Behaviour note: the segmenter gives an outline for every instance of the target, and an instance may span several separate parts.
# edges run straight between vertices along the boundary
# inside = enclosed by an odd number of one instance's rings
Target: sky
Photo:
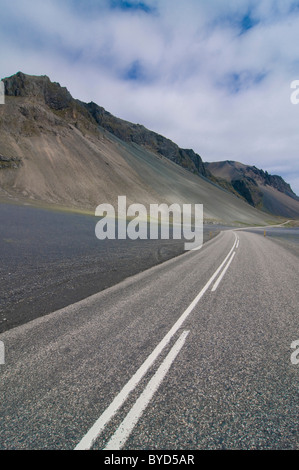
[[[299,196],[299,103],[290,97],[297,91],[291,88],[292,81],[299,80],[299,0],[42,0],[0,0],[0,78],[10,76],[19,71],[32,75],[48,75],[51,80],[66,86],[74,98],[87,102],[93,101],[116,116],[144,126],[169,138],[183,148],[191,148],[207,161],[236,160],[282,176]]]

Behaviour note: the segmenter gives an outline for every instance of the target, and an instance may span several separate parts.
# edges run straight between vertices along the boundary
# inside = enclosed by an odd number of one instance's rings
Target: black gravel
[[[97,220],[94,216],[46,210],[29,206],[10,204],[0,204],[0,280],[1,284],[0,299],[0,333],[41,316],[64,307],[105,289],[131,276],[184,252],[184,240],[111,240],[99,241],[95,235],[95,227]],[[204,229],[204,242],[219,232],[221,226],[207,225]]]

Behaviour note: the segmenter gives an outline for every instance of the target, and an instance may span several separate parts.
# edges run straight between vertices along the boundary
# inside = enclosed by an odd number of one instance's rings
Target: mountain
[[[94,103],[84,103],[73,98],[67,89],[52,81],[46,76],[32,76],[19,73],[4,79],[6,96],[5,105],[0,106],[0,198],[44,204],[94,211],[97,205],[106,202],[116,205],[118,195],[126,195],[128,204],[138,202],[147,206],[152,203],[203,203],[205,220],[229,223],[264,224],[278,219],[258,210],[230,191],[230,182],[227,188],[220,187],[216,180],[211,182],[211,174],[202,161],[201,157],[192,150],[179,148],[174,142],[138,124],[133,124],[115,117]]]
[[[231,186],[231,191],[237,194],[253,206],[269,213],[279,216],[294,218],[298,218],[299,212],[299,197],[294,193],[289,184],[285,182],[281,176],[271,174],[258,168],[233,161],[221,161],[219,162],[205,163],[207,171],[213,175],[219,184],[222,182]]]
[[[88,119],[93,118],[96,123],[123,141],[130,143],[135,143],[157,154],[165,157],[185,168],[195,173],[206,176],[206,172],[205,167],[200,156],[190,149],[181,149],[172,141],[158,134],[147,129],[141,125],[131,123],[113,116],[103,108],[92,102],[87,104],[78,100],[74,100],[66,88],[61,86],[57,83],[52,83],[47,76],[35,77],[18,72],[17,74],[11,77],[4,79],[5,87],[7,96],[13,96],[39,98],[43,100],[48,107],[58,114],[69,111],[68,116],[76,117],[79,113]]]
[[[178,147],[175,143],[161,135],[147,129],[143,126],[139,124],[134,124],[115,117],[108,112],[103,108],[92,102],[88,104],[82,103],[91,114],[99,125],[113,134],[125,142],[131,143],[135,143],[153,152],[158,155],[164,156],[172,161],[194,173],[207,176],[207,172],[200,156],[191,149],[183,149]]]

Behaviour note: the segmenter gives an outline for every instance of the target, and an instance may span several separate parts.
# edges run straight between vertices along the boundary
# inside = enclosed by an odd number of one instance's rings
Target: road
[[[3,333],[0,338],[5,347],[5,365],[0,365],[1,395],[1,449],[175,449],[298,449],[299,383],[299,366],[291,362],[291,343],[299,339],[298,312],[298,258],[268,237],[247,231],[225,231],[204,245],[200,251],[186,253],[127,279],[114,286],[77,303]]]

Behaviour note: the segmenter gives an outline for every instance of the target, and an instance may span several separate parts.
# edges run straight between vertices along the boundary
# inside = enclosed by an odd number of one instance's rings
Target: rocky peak
[[[37,76],[27,75],[19,71],[18,73],[10,77],[3,79],[5,86],[5,93],[7,96],[26,97],[44,101],[50,108],[58,110],[68,108],[73,98],[65,87],[61,87],[59,83],[53,82],[45,75],[43,76]]]

